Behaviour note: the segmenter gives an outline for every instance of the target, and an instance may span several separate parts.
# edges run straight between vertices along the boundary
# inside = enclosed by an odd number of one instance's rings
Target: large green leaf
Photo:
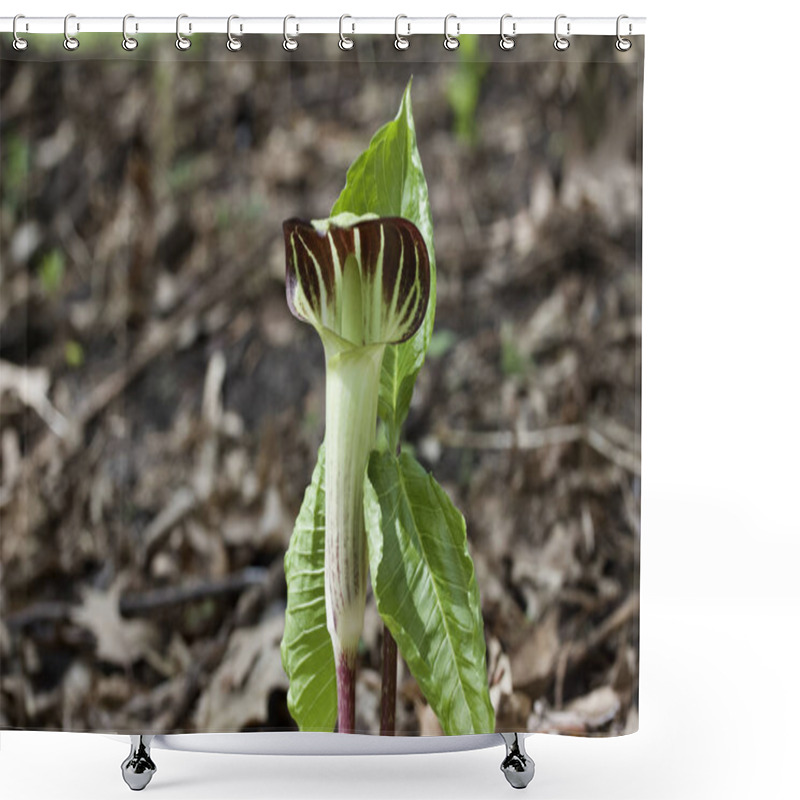
[[[479,592],[467,544],[464,519],[432,476],[411,456],[373,452],[365,481],[365,512],[373,590],[381,616],[396,640],[403,657],[447,734],[494,733],[494,712],[489,698],[484,637]]]
[[[281,646],[281,655],[284,668],[289,678],[288,704],[290,712],[302,731],[332,732],[337,718],[337,698],[334,660],[331,638],[327,629],[324,584],[325,511],[324,444],[319,449],[317,463],[298,515],[285,559],[285,570],[287,589],[287,603],[284,634]]]
[[[331,216],[345,212],[361,215],[373,212],[381,217],[400,216],[414,223],[422,235],[427,247],[430,265],[430,296],[425,319],[413,337],[404,343],[386,348],[382,369],[378,413],[385,424],[390,449],[394,450],[399,440],[400,429],[408,413],[414,382],[423,363],[432,332],[436,299],[436,278],[433,239],[433,227],[426,182],[417,145],[410,95],[411,85],[409,80],[396,118],[378,130],[367,148],[349,168],[345,186],[331,211]]]

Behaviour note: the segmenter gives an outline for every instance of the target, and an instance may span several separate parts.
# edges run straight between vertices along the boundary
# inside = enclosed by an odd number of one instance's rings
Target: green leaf
[[[400,439],[400,431],[409,409],[417,376],[424,361],[425,353],[420,337],[421,328],[411,340],[401,345],[387,346],[382,360],[378,406],[378,415],[385,424],[386,428],[387,446],[390,452],[396,452]]]
[[[38,271],[38,275],[41,286],[47,294],[52,296],[57,293],[62,283],[65,271],[65,261],[64,254],[59,250],[50,250],[42,259],[39,265]]]
[[[65,360],[68,366],[75,368],[82,366],[85,359],[83,348],[79,342],[70,339],[65,343],[64,352]]]
[[[459,37],[460,45],[458,49],[458,65],[446,86],[446,95],[453,113],[455,133],[460,141],[467,145],[474,145],[478,138],[478,131],[476,115],[483,79],[489,68],[489,62],[481,58],[480,35],[464,35]]]
[[[373,452],[365,481],[365,513],[373,590],[381,617],[388,626],[404,658],[447,735],[494,733],[494,712],[489,698],[484,637],[479,592],[467,546],[465,520],[436,481],[410,455]]]
[[[361,215],[373,212],[381,217],[400,216],[414,223],[422,235],[427,247],[430,265],[430,294],[425,319],[413,337],[402,344],[386,347],[382,371],[378,413],[387,427],[387,436],[390,448],[396,449],[402,425],[408,413],[415,379],[422,366],[432,333],[436,300],[436,279],[432,221],[427,186],[417,145],[410,95],[411,83],[409,79],[396,118],[379,129],[366,149],[349,168],[345,187],[331,210],[331,216],[345,212]]]
[[[285,569],[287,588],[287,605],[285,617],[285,627],[281,648],[282,663],[289,678],[288,706],[291,714],[302,731],[333,732],[337,714],[336,681],[332,643],[327,627],[324,587],[325,508],[324,444],[319,449],[317,463],[298,515],[285,559]]]

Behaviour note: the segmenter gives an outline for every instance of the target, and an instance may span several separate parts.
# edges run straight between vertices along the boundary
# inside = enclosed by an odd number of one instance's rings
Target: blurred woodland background
[[[78,53],[64,54],[57,36],[18,55],[3,41],[0,63],[0,727],[153,732],[292,729],[279,653],[285,598],[283,557],[324,430],[324,360],[317,334],[291,317],[285,304],[283,219],[325,217],[344,183],[346,170],[379,126],[393,117],[410,74],[418,140],[433,211],[438,281],[435,334],[406,425],[406,441],[464,512],[481,595],[497,729],[601,735],[637,729],[641,283],[641,63],[605,38],[587,38],[558,55],[544,36],[502,54],[494,37],[468,38],[451,54],[433,37],[414,38],[410,52],[395,53],[390,37],[359,37],[354,52],[341,54],[333,37],[304,37],[298,52],[287,56],[276,41],[247,40],[240,54],[228,54],[220,37],[194,36],[190,52],[177,54],[171,37],[144,37],[136,53],[124,54],[116,36],[86,36]],[[369,601],[356,696],[359,730],[379,731],[381,624]],[[436,720],[404,666],[398,684],[398,733],[439,733]]]

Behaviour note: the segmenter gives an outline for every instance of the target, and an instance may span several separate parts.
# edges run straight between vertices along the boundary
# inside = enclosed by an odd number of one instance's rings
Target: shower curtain
[[[405,736],[513,731],[608,736],[637,730],[641,354],[641,136],[643,37],[622,53],[612,37],[578,37],[562,52],[545,36],[518,37],[514,49],[500,50],[496,37],[462,36],[457,50],[447,51],[438,37],[417,37],[402,51],[386,36],[360,36],[348,52],[332,36],[305,35],[291,52],[274,37],[252,36],[235,52],[226,51],[224,35],[196,34],[183,52],[170,36],[141,36],[136,50],[123,51],[117,34],[86,34],[71,53],[57,36],[33,37],[25,52],[0,42],[0,729],[125,732],[342,731]]]

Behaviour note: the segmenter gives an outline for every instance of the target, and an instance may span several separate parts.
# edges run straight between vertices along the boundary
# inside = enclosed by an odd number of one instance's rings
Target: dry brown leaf
[[[172,494],[168,503],[149,524],[142,534],[145,552],[150,553],[159,546],[163,539],[189,514],[194,510],[198,503],[198,499],[193,491],[186,487],[180,487]]]
[[[553,673],[560,645],[558,630],[559,613],[557,608],[551,608],[540,622],[533,626],[529,636],[524,639],[521,646],[511,655],[511,667],[514,678],[515,689],[525,689],[534,699],[543,692]]]
[[[380,727],[381,675],[375,670],[365,668],[359,670],[356,685],[356,731],[377,735],[380,733]]]
[[[581,568],[575,552],[576,546],[582,537],[581,527],[573,521],[568,524],[557,523],[553,528],[545,545],[529,558],[515,560],[511,578],[516,582],[528,580],[548,595],[554,594],[564,585],[576,579],[581,574]]]
[[[3,430],[0,436],[0,451],[2,454],[2,488],[0,491],[10,491],[10,487],[14,485],[21,472],[22,458],[19,435],[14,429],[9,427]]]
[[[496,638],[492,637],[488,643],[489,668],[488,670],[490,699],[496,713],[502,700],[510,696],[514,688],[510,661],[507,654],[503,652],[501,644]]]
[[[534,713],[528,718],[527,729],[532,732],[555,733],[571,735],[587,734],[601,729],[613,720],[620,710],[621,704],[620,699],[614,690],[606,685],[570,702],[564,710],[554,710],[547,708],[545,702],[539,701],[534,705]]]
[[[233,511],[222,520],[221,531],[225,544],[234,547],[238,547],[247,545],[254,546],[259,546],[259,528],[257,520],[253,517]]]
[[[195,714],[195,722],[198,730],[221,732],[236,732],[248,725],[265,723],[267,715],[267,704],[269,692],[276,687],[288,688],[288,680],[281,665],[280,642],[283,633],[284,621],[282,615],[273,615],[263,620],[258,626],[236,630],[231,636],[225,657],[202,695]]]
[[[597,729],[611,721],[620,709],[620,699],[616,692],[609,686],[603,686],[589,693],[570,702],[565,709],[565,713],[575,715],[588,730]]]
[[[67,671],[61,684],[62,700],[62,713],[63,725],[65,730],[73,728],[75,719],[79,719],[83,706],[87,701],[92,702],[93,688],[93,683],[91,671],[81,660],[75,660]]]
[[[95,676],[92,691],[93,702],[96,706],[104,708],[116,708],[132,700],[130,696],[131,687],[129,682],[120,672],[107,676],[101,675]]]
[[[435,713],[428,704],[418,700],[415,704],[415,708],[419,725],[420,736],[443,736],[443,730]]]
[[[530,697],[522,692],[514,691],[515,680],[513,676],[511,664],[508,655],[503,651],[499,641],[493,637],[488,642],[489,662],[489,694],[495,713],[498,729],[514,730],[524,728],[532,706]]]
[[[271,485],[267,490],[265,498],[263,512],[259,524],[258,539],[275,551],[285,551],[288,547],[290,537],[293,529],[294,521],[285,506],[280,493],[275,485]]]
[[[522,692],[515,692],[502,698],[496,712],[496,730],[524,730],[532,707],[531,697]]]
[[[229,574],[229,561],[222,537],[217,529],[211,529],[198,521],[190,519],[185,523],[186,539],[204,567],[204,572],[207,577],[214,578],[223,578]]]
[[[156,640],[156,630],[150,623],[139,620],[127,620],[122,617],[119,610],[119,603],[124,577],[120,576],[107,591],[85,588],[81,605],[72,611],[72,620],[76,625],[86,628],[96,637],[96,653],[100,659],[118,665],[129,667],[152,650]]]
[[[637,732],[639,729],[639,715],[637,707],[632,707],[628,713],[625,726],[622,733],[626,735]]]
[[[154,730],[164,730],[168,731],[175,727],[175,709],[183,704],[187,685],[187,674],[182,674],[163,682],[148,691],[130,696],[130,685],[127,686],[127,701],[121,711],[121,716],[134,724],[137,720],[142,727]]]
[[[521,352],[528,356],[535,355],[551,341],[563,341],[567,336],[569,329],[569,318],[566,308],[566,299],[563,293],[556,293],[539,304],[520,334],[518,344]]]
[[[34,410],[57,436],[64,438],[69,432],[70,426],[68,420],[56,409],[47,397],[47,392],[50,386],[50,373],[45,367],[32,367],[20,366],[0,359],[0,402],[6,393],[16,396],[20,402]]]

